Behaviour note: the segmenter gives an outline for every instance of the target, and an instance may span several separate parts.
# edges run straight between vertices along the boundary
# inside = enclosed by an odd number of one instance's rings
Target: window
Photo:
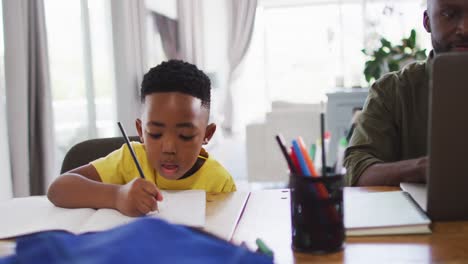
[[[113,51],[110,6],[110,0],[93,0],[89,2],[89,17],[91,28],[90,33],[91,37],[92,65],[94,80],[94,84],[96,111],[96,115],[97,137],[106,137],[117,136],[116,114],[114,82],[114,70]]]
[[[408,37],[412,28],[416,29],[421,47],[430,50],[430,36],[425,31],[422,24],[422,17],[426,1],[418,0],[401,0],[397,1],[381,0],[351,0],[329,1],[303,0],[288,1],[276,0],[264,0],[259,2],[252,43],[243,64],[242,83],[255,85],[247,85],[250,89],[239,94],[242,105],[241,113],[243,121],[247,123],[263,115],[272,101],[283,100],[300,103],[316,103],[326,100],[326,92],[336,87],[344,87],[367,86],[363,73],[366,56],[360,51],[365,48],[374,48],[382,35],[396,45],[404,37]],[[264,94],[251,96],[259,91]]]
[[[110,7],[110,0],[71,0],[67,1],[55,0],[46,0],[45,4],[50,70],[55,128],[57,147],[57,164],[61,164],[64,156],[70,147],[79,142],[90,138],[115,136],[117,131],[115,123],[115,105],[113,53],[111,30]]]

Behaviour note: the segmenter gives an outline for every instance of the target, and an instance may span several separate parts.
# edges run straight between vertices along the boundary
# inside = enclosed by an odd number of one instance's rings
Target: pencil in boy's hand
[[[137,168],[142,179],[145,179],[145,177],[142,169],[138,161],[135,153],[130,143],[130,141],[121,123],[119,122],[117,122],[118,125],[120,129],[129,150]]]

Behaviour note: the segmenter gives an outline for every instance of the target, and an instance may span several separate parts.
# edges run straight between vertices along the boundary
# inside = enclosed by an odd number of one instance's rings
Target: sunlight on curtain
[[[3,12],[1,2],[0,5],[0,201],[11,198],[12,196],[12,191],[11,174],[9,154],[6,117],[6,106],[5,83],[4,60],[4,43],[3,20]]]
[[[115,122],[116,118],[113,50],[109,0],[87,0],[87,14],[82,14],[82,0],[48,0],[45,1],[46,21],[48,37],[50,69],[56,139],[56,163],[59,168],[65,154],[74,144],[93,137],[109,137],[116,136],[117,129]],[[88,23],[89,31],[84,29]]]
[[[110,7],[110,0],[88,0],[88,4],[90,25],[91,44],[92,56],[92,65],[94,80],[96,115],[97,137],[112,137],[117,136],[115,94],[115,84],[113,50]]]
[[[58,165],[60,164],[66,151],[74,144],[85,139],[88,133],[85,81],[82,50],[83,50],[81,28],[80,0],[65,1],[55,0],[45,0],[46,24],[48,36],[48,44],[52,95],[57,149],[56,156]]]

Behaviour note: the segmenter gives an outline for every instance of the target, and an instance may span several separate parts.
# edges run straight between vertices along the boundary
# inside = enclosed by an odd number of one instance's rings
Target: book
[[[231,240],[238,223],[249,197],[250,192],[246,192],[236,191],[237,192],[225,193],[208,193],[206,201],[207,202],[206,211],[206,221],[203,230],[225,240]]]
[[[391,235],[402,234],[426,234],[431,233],[429,226],[431,222],[422,209],[417,204],[408,193],[401,191],[392,191],[390,192],[362,193],[357,193],[345,192],[344,209],[344,220],[347,236]]]
[[[33,233],[41,231],[62,230],[77,234],[89,232],[103,231],[121,225],[126,224],[139,218],[122,215],[119,211],[112,209],[97,209],[85,208],[71,209],[56,207],[44,196],[33,196],[23,198],[16,198],[0,203],[0,212],[2,212],[0,219],[0,239],[9,238]],[[146,217],[154,217],[163,219],[171,223],[184,225],[201,228],[205,227],[206,192],[202,190],[186,190],[182,191],[162,191],[164,199],[162,202],[158,202],[158,211],[149,213]]]
[[[400,188],[404,191],[410,194],[411,196],[418,204],[423,210],[427,212],[427,188],[426,184],[416,183],[400,183]]]

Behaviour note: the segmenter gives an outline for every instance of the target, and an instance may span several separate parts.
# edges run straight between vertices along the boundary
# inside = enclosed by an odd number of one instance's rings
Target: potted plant
[[[407,38],[403,38],[401,45],[397,45],[393,46],[392,43],[383,37],[380,40],[381,46],[374,51],[370,52],[364,49],[361,51],[369,58],[366,62],[364,72],[366,81],[370,84],[377,80],[385,73],[398,70],[410,62],[417,60],[423,60],[427,58],[426,49],[420,49],[416,42],[416,32],[413,28],[409,37]]]

